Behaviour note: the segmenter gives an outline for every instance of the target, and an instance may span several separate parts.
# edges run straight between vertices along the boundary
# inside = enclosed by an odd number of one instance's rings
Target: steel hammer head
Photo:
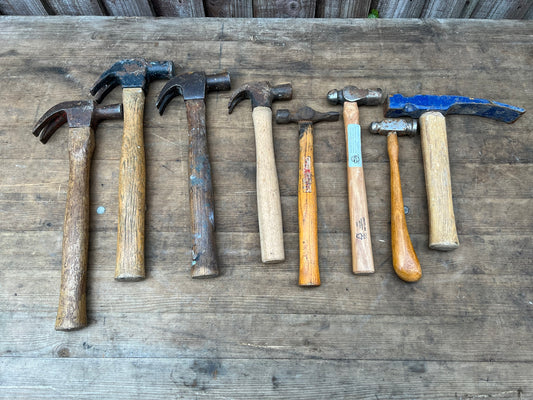
[[[417,133],[418,129],[418,124],[416,120],[396,119],[386,119],[380,122],[372,122],[369,129],[370,133],[382,135],[387,135],[394,132],[399,136],[413,136]]]
[[[171,99],[181,94],[185,101],[192,100],[205,99],[207,91],[216,91],[229,90],[231,86],[229,73],[225,72],[211,75],[207,75],[203,72],[191,72],[184,73],[173,78],[164,86],[159,95],[156,104],[160,114],[162,115],[167,105]]]
[[[300,123],[304,122],[313,123],[317,123],[323,121],[337,121],[340,115],[339,112],[328,112],[324,113],[318,112],[313,109],[306,106],[299,109],[296,113],[292,113],[287,109],[281,109],[277,111],[276,116],[276,122],[280,124],[286,124],[291,122]]]
[[[148,62],[144,59],[140,58],[123,60],[116,62],[113,66],[103,73],[90,90],[91,94],[96,97],[96,102],[101,102],[106,95],[115,87],[120,84],[124,88],[142,88],[146,94],[147,88],[149,82],[156,79],[170,79],[174,73],[173,61],[153,62]]]
[[[288,100],[292,99],[292,87],[290,83],[273,86],[272,87],[268,81],[247,83],[242,86],[232,93],[228,106],[229,112],[231,114],[235,106],[242,100],[248,98],[252,101],[252,109],[259,106],[271,108],[272,106],[272,102],[278,100]]]
[[[523,108],[484,99],[459,96],[417,95],[410,97],[405,97],[400,94],[396,94],[389,97],[385,109],[385,117],[399,117],[404,116],[414,118],[418,118],[426,112],[435,111],[442,113],[444,115],[451,114],[474,115],[488,118],[509,123],[513,122],[521,116],[525,111]]]
[[[385,96],[381,88],[373,89],[360,89],[354,86],[347,86],[340,90],[334,89],[328,92],[327,97],[330,104],[342,104],[345,102],[355,102],[359,105],[378,105],[384,102]]]
[[[95,128],[98,123],[105,119],[122,119],[123,115],[122,104],[115,104],[103,106],[99,105],[90,99],[89,101],[72,101],[60,103],[49,109],[40,119],[35,126],[32,132],[34,136],[38,137],[44,145],[57,129],[66,122],[68,122],[69,127],[73,128],[89,126]]]

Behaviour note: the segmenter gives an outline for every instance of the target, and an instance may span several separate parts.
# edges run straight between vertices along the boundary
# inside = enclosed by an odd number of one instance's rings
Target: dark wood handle
[[[313,145],[313,129],[312,124],[300,124],[299,155],[298,208],[299,224],[299,239],[300,263],[299,286],[320,286],[320,281],[319,268],[317,214],[317,198],[314,168]]]
[[[71,128],[69,134],[69,178],[63,231],[62,266],[60,294],[55,329],[62,331],[67,331],[81,328],[87,326],[86,303],[87,269],[89,232],[89,186],[91,158],[94,150],[94,134],[90,126],[80,128]]]
[[[189,193],[191,220],[192,246],[192,259],[191,274],[192,278],[203,278],[218,276],[218,267],[216,257],[214,210],[214,201],[212,185],[211,169],[208,152],[205,115],[205,100],[188,100],[186,104],[189,133]]]
[[[396,273],[403,281],[414,282],[420,279],[422,275],[421,267],[418,259],[411,242],[406,223],[399,168],[398,156],[399,152],[398,143],[398,139],[396,133],[388,134],[387,143],[390,165],[391,207],[391,235],[393,266]]]
[[[144,253],[145,215],[145,182],[146,178],[145,165],[145,156],[143,132],[143,122],[145,95],[141,88],[125,88],[123,92],[124,124],[119,172],[118,236],[117,241],[117,256],[115,274],[115,279],[125,281],[137,281],[145,278]]]

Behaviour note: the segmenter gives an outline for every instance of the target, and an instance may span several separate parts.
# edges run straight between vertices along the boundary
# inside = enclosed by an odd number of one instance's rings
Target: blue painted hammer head
[[[451,114],[474,115],[501,121],[508,123],[512,123],[524,113],[526,109],[506,104],[482,99],[458,96],[417,95],[410,97],[405,97],[400,94],[396,94],[389,97],[385,107],[385,117],[405,117],[418,118],[423,114],[430,111],[437,111],[444,115]]]

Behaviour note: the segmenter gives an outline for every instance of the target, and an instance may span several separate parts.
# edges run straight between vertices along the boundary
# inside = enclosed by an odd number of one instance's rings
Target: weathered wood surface
[[[303,20],[291,25],[279,20],[225,19],[210,20],[77,17],[0,17],[0,92],[2,96],[0,144],[0,399],[290,398],[295,399],[472,399],[476,398],[533,399],[533,221],[533,114],[533,36],[530,21],[457,21]],[[529,111],[513,125],[467,116],[447,116],[452,182],[460,247],[451,253],[428,250],[428,220],[419,136],[400,140],[400,169],[408,229],[425,274],[419,282],[408,285],[395,276],[391,263],[389,166],[386,139],[368,132],[367,124],[382,117],[381,107],[361,107],[363,150],[376,274],[363,277],[352,276],[346,181],[346,156],[342,121],[321,125],[314,138],[315,170],[317,174],[319,250],[322,286],[311,290],[298,287],[298,218],[297,214],[298,136],[293,126],[273,125],[284,222],[286,262],[269,266],[261,264],[256,205],[255,146],[250,105],[244,104],[227,115],[228,93],[212,93],[207,100],[208,139],[212,166],[220,278],[198,281],[190,280],[190,218],[188,210],[188,146],[186,112],[181,102],[171,102],[162,118],[155,109],[155,99],[164,82],[153,82],[146,97],[145,134],[147,178],[146,281],[126,284],[114,281],[118,175],[122,122],[105,120],[98,128],[91,177],[91,209],[87,305],[89,326],[77,332],[54,332],[60,281],[62,229],[68,179],[67,129],[62,127],[45,147],[30,134],[33,125],[44,111],[62,100],[86,99],[95,79],[117,59],[136,56],[174,60],[180,69],[229,70],[235,87],[252,80],[293,83],[294,101],[273,106],[295,109],[304,104],[322,110],[341,110],[326,103],[326,91],[351,83],[365,87],[381,87],[391,92],[457,94],[488,98],[525,107]],[[105,102],[120,102],[122,92],[116,88]]]

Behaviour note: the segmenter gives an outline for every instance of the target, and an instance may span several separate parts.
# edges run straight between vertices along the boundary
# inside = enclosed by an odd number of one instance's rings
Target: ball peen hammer
[[[118,61],[100,76],[90,91],[95,96],[97,102],[101,102],[106,95],[116,86],[120,84],[123,88],[124,123],[119,173],[118,231],[117,240],[117,253],[115,275],[115,280],[134,281],[144,279],[145,275],[144,255],[146,176],[145,156],[143,130],[144,109],[145,97],[150,81],[157,79],[168,79],[172,77],[174,68],[172,61],[156,62],[148,62],[141,58]]]
[[[278,100],[290,100],[292,96],[292,86],[288,84],[273,86],[267,81],[263,81],[245,84],[232,93],[228,106],[230,115],[238,103],[245,98],[251,99],[252,107],[252,117],[254,126],[256,150],[256,183],[257,197],[258,219],[261,249],[262,263],[274,263],[284,261],[285,257],[284,249],[281,201],[275,159],[272,129],[272,102]]]
[[[105,106],[100,106],[92,101],[72,101],[58,104],[50,109],[42,116],[33,129],[33,133],[44,145],[58,128],[66,122],[69,126],[68,148],[69,154],[69,178],[63,232],[61,281],[59,303],[56,320],[55,329],[62,331],[79,329],[87,325],[86,304],[87,269],[89,233],[89,205],[90,201],[89,188],[91,158],[95,147],[94,130],[100,121],[107,119],[122,119],[122,104],[116,104]]]
[[[390,165],[391,216],[391,238],[393,267],[397,275],[403,280],[409,282],[414,282],[419,280],[422,275],[421,267],[417,256],[414,250],[408,231],[406,222],[399,169],[399,153],[398,136],[412,136],[417,133],[417,124],[416,120],[391,119],[380,122],[373,122],[370,126],[370,132],[376,134],[387,135],[387,146]]]
[[[509,123],[515,122],[525,111],[521,108],[489,100],[458,96],[419,95],[411,97],[405,97],[400,94],[395,94],[388,98],[385,108],[385,117],[399,117],[403,116],[419,119],[422,150],[428,206],[429,222],[429,247],[436,250],[447,251],[455,249],[459,246],[453,206],[446,127],[444,116],[450,114],[475,115]]]
[[[345,128],[347,155],[347,169],[348,195],[351,235],[352,253],[352,270],[354,274],[365,274],[374,272],[374,264],[372,252],[370,227],[369,226],[368,208],[361,150],[361,131],[359,123],[359,105],[378,105],[383,102],[384,96],[381,89],[360,89],[354,86],[347,86],[340,90],[333,89],[327,95],[328,101],[332,104],[343,104],[343,116]]]
[[[217,276],[219,273],[216,256],[214,206],[214,201],[212,185],[211,167],[209,159],[205,116],[206,110],[205,98],[208,91],[230,90],[230,76],[226,72],[218,74],[207,75],[203,72],[188,72],[175,77],[164,86],[160,93],[156,104],[161,115],[172,98],[179,95],[183,97],[186,107],[189,135],[189,199],[191,218],[192,250],[191,277],[196,278],[205,278]]]
[[[313,124],[323,121],[337,121],[340,113],[334,112],[320,113],[309,107],[302,107],[295,114],[286,109],[278,110],[276,114],[276,122],[280,124],[295,122],[299,124],[299,169],[298,192],[299,238],[300,261],[299,286],[320,286],[318,246],[317,194],[314,167],[313,142]]]

